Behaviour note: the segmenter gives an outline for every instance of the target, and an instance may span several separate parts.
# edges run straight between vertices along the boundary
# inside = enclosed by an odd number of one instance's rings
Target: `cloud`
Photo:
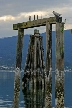
[[[28,11],[32,12],[34,9],[34,11],[38,10],[36,11],[41,10],[43,11],[45,8],[51,9],[49,8],[56,8],[54,7],[60,8],[65,7],[67,5],[71,5],[72,1],[70,0],[35,0],[37,1],[33,0],[29,0],[31,1],[25,0],[0,0],[0,15],[2,16],[6,14],[7,15],[11,15],[9,14],[14,15],[16,15],[22,12],[30,12]]]
[[[15,20],[15,19],[16,18],[11,15],[6,15],[8,16],[4,16],[0,17],[0,21],[3,20],[4,21]]]
[[[27,17],[36,15],[40,16],[43,15],[44,16],[48,13],[45,11],[36,11],[32,12],[24,13],[26,12],[22,13],[20,13],[20,17],[21,16]]]
[[[22,12],[16,16],[8,15],[0,17],[0,21],[10,21],[17,20],[23,18],[28,18],[30,16],[33,18],[34,15],[38,15],[40,18],[42,14],[42,16],[48,15],[46,14],[49,12],[43,11],[33,11],[35,12],[31,12],[25,13],[27,12]]]
[[[52,13],[53,10],[57,12],[62,14],[63,20],[63,22],[65,18],[66,19],[66,23],[65,25],[66,29],[68,29],[72,28],[72,14],[71,16],[72,10],[72,1],[70,0],[56,0],[58,1],[50,0],[38,0],[34,1],[34,0],[27,1],[21,0],[22,1],[18,0],[11,0],[13,1],[8,0],[4,1],[6,0],[0,0],[0,37],[4,37],[12,35],[17,35],[17,29],[15,32],[13,29],[13,24],[17,23],[24,22],[28,21],[30,19],[27,17],[31,16],[31,20],[33,20],[34,15],[39,16],[40,19],[42,14],[42,18],[54,16]],[[31,34],[29,33],[33,34],[33,32],[34,28],[32,29],[25,30],[25,34]],[[39,27],[41,28],[37,28],[39,29],[41,33],[44,32],[45,32],[45,27]],[[55,30],[54,28],[53,26],[53,30]]]
[[[66,6],[65,7],[57,8],[59,7],[53,8],[44,8],[44,10],[38,10],[26,12],[21,12],[16,15],[5,15],[0,17],[0,21],[13,21],[17,20],[15,21],[20,20],[22,19],[26,21],[29,16],[31,16],[33,18],[34,15],[38,15],[41,19],[41,14],[43,18],[44,17],[47,17],[54,16],[52,12],[53,10],[59,12],[57,13],[61,13],[63,17],[70,17],[71,15],[72,7]]]

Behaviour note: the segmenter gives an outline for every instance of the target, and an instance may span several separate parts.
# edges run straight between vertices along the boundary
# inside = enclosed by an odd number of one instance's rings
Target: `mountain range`
[[[1,38],[0,39],[0,68],[1,66],[0,70],[2,67],[13,67],[14,68],[15,67],[16,53],[17,38],[19,36],[11,36],[13,37]],[[72,66],[72,33],[71,35],[70,30],[65,30],[64,33],[64,60],[65,68],[66,66],[71,68]],[[25,35],[24,38],[23,52],[22,61],[22,68],[24,68],[25,60],[26,60],[26,56],[28,48],[29,38],[30,40],[30,35]],[[52,54],[52,56],[53,60],[52,58],[53,65],[54,67],[55,61],[55,31],[53,31],[52,34],[52,50],[53,48]],[[44,55],[44,59],[46,56],[45,57],[46,49],[46,33],[42,33],[39,35],[43,36],[43,41]]]

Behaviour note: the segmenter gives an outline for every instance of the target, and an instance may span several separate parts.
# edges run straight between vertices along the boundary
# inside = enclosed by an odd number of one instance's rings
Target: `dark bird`
[[[63,14],[56,13],[58,12],[53,11],[53,14],[57,17],[59,17]]]

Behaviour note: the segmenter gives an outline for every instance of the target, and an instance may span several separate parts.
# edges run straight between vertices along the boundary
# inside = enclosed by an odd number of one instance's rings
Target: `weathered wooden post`
[[[52,70],[51,72],[52,64],[52,24],[51,24],[48,22],[46,22],[46,69],[47,77],[45,81],[45,88],[46,94],[45,103],[45,107],[48,108],[52,108]]]
[[[52,24],[51,24],[48,22],[46,22],[46,67],[47,77],[49,74],[50,69],[51,71],[52,65]]]
[[[19,103],[19,99],[20,87],[20,78],[21,74],[20,76],[21,72],[20,74],[21,67],[22,57],[22,53],[23,41],[24,33],[24,29],[22,29],[18,28],[18,37],[17,48],[16,61],[16,68],[15,73],[14,86],[14,101],[13,108],[18,108]]]
[[[17,48],[16,61],[16,68],[19,67],[17,68],[21,69],[22,55],[22,53],[23,43],[24,33],[24,29],[22,29],[18,28],[18,37]]]
[[[37,39],[36,38],[38,30],[35,29],[34,32],[34,37],[35,35],[34,40],[34,79],[33,77],[34,85],[34,108],[36,108],[36,79],[37,81],[36,77],[37,67],[37,61],[36,57],[37,57],[36,49]],[[34,19],[35,21],[35,16]]]
[[[37,40],[36,38],[37,34],[36,36],[37,32],[38,31],[34,30],[35,41],[34,42],[34,50],[35,48],[34,55],[34,70],[35,70],[34,74],[36,75],[37,64],[36,61],[37,63],[36,54],[36,48]]]
[[[55,104],[56,108],[64,108],[64,23],[62,23],[56,22],[56,66],[55,81],[55,97],[56,103]]]

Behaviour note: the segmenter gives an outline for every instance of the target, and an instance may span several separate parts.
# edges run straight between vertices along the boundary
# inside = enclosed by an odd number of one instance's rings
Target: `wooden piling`
[[[52,24],[48,24],[50,23],[48,21],[46,24],[46,69],[47,77],[45,79],[45,88],[46,98],[45,103],[46,101],[46,108],[52,108],[52,70],[51,72],[52,64]],[[48,100],[48,105],[47,103]]]
[[[47,77],[49,74],[50,68],[52,68],[52,24],[48,24],[50,23],[48,21],[46,24],[46,67]]]
[[[35,38],[34,49],[34,69],[36,72],[37,64],[36,53],[36,45],[37,44],[36,40],[37,42],[36,37]],[[36,74],[35,71],[34,74]]]
[[[22,53],[23,41],[24,33],[24,29],[18,29],[18,36],[17,49],[16,62],[16,68],[15,72],[14,85],[14,99],[13,108],[18,108],[19,104],[19,100],[20,86],[20,78],[21,74],[20,76],[21,72],[20,74],[21,67],[22,57]]]
[[[30,79],[28,81],[30,80],[31,82],[31,86],[33,90],[34,94],[36,91],[36,85],[37,79],[39,83],[39,79],[40,81],[40,83],[45,84],[44,87],[46,89],[43,89],[43,84],[42,86],[42,90],[46,91],[45,92],[45,97],[46,95],[45,102],[45,107],[48,108],[52,108],[52,96],[51,98],[52,94],[52,70],[51,72],[52,64],[52,24],[56,24],[56,65],[55,82],[55,97],[56,101],[57,101],[55,106],[57,107],[55,108],[64,108],[64,30],[63,32],[64,28],[64,23],[60,23],[62,22],[61,18],[59,18],[58,22],[55,17],[46,18],[40,19],[39,20],[37,15],[37,20],[35,20],[35,14],[34,16],[34,20],[32,21],[31,22],[29,18],[29,21],[21,23],[15,24],[13,24],[13,30],[18,30],[18,39],[17,46],[16,63],[16,68],[20,69],[21,71],[22,54],[23,41],[24,33],[24,29],[36,27],[43,26],[47,25],[46,26],[46,70],[44,73],[44,68],[43,53],[41,49],[40,50],[41,44],[41,43],[39,39],[36,38],[39,38],[39,31],[37,30],[34,31],[34,41],[33,39],[31,43],[30,43],[27,59],[26,61],[25,72],[27,72],[28,67],[31,73],[30,74],[30,76],[28,75],[26,75],[27,78],[30,77]],[[38,73],[38,78],[36,78],[37,71],[38,67],[42,70],[39,70],[42,72],[43,69],[43,73]],[[34,52],[31,51],[33,48]],[[38,47],[37,49],[37,45],[38,43]],[[36,97],[35,95],[35,99],[36,101]],[[33,87],[34,84],[34,89]],[[37,53],[38,51],[38,55]],[[20,82],[19,83],[20,85]],[[16,86],[16,83],[15,84]],[[36,105],[35,106],[36,108]]]
[[[20,68],[21,69],[22,56],[23,41],[24,33],[24,29],[20,29],[19,27],[18,32],[18,37],[17,48],[16,61],[16,67]]]
[[[56,65],[55,80],[55,101],[56,99],[55,103],[55,107],[58,108],[64,108],[64,23],[58,23],[57,21],[56,26]]]
[[[12,108],[18,108],[19,106],[19,101],[20,89],[20,69],[18,68],[17,67],[15,71],[14,84],[14,95],[13,104]]]
[[[56,23],[56,69],[63,71],[64,69],[64,23]],[[61,72],[60,71],[60,73],[61,73]]]
[[[45,108],[52,108],[52,78],[53,77],[49,76],[50,78],[45,80]]]

